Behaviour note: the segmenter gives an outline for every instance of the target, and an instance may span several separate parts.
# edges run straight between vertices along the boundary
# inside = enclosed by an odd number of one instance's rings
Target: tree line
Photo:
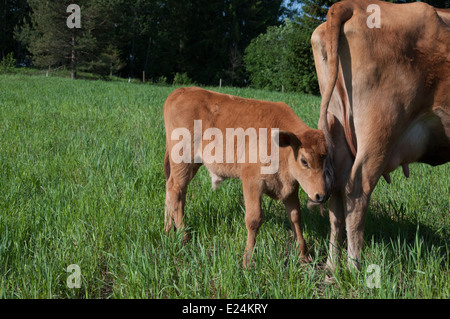
[[[336,0],[129,0],[46,0],[5,0],[0,3],[1,26],[0,58],[4,64],[13,56],[17,65],[37,67],[43,69],[68,68],[75,77],[76,71],[92,72],[106,78],[113,75],[122,77],[141,78],[144,71],[146,80],[161,83],[179,82],[183,84],[194,83],[209,85],[217,85],[221,79],[223,85],[242,86],[248,85],[274,90],[300,91],[310,93],[319,93],[310,44],[310,37],[314,29],[325,20],[327,10]],[[80,7],[81,28],[70,29],[67,25],[67,6],[74,2]],[[449,7],[449,0],[430,0],[425,1],[437,7]]]
[[[221,78],[230,85],[245,85],[245,79],[242,60],[243,51],[253,38],[264,32],[268,26],[281,24],[280,17],[288,13],[289,7],[280,0],[190,0],[186,1],[172,0],[79,0],[75,1],[47,0],[6,0],[2,8],[6,13],[6,23],[3,27],[6,36],[1,42],[1,57],[14,50],[16,59],[26,64],[30,63],[41,68],[55,68],[63,66],[89,72],[105,75],[115,74],[123,77],[140,77],[144,70],[148,80],[172,81],[176,74],[187,74],[192,80],[202,84],[217,83]],[[70,13],[66,12],[67,6],[73,2],[81,8],[81,28],[73,30],[67,27],[66,21]],[[76,32],[76,42],[72,43],[73,32]],[[76,59],[72,60],[72,50],[74,50]]]

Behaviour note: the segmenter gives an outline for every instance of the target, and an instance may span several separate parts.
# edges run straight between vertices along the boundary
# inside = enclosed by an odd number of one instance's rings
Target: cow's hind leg
[[[173,226],[172,222],[174,222],[176,229],[184,231],[182,240],[188,241],[190,237],[187,231],[185,231],[185,225],[183,217],[184,215],[184,210],[188,185],[191,180],[195,175],[201,165],[200,164],[182,163],[178,164],[171,162],[170,165],[170,175],[166,182],[166,191],[165,214],[165,231],[168,232]]]
[[[361,260],[361,252],[363,245],[363,240],[365,221],[365,217],[371,195],[378,181],[382,174],[385,158],[376,156],[373,154],[365,154],[363,150],[358,155],[353,166],[349,179],[345,188],[345,222],[347,234],[348,256],[349,266],[352,265],[359,269]],[[381,154],[380,152],[374,154]]]
[[[329,202],[329,215],[331,231],[330,236],[328,255],[326,267],[329,271],[333,272],[340,258],[343,240],[343,236],[345,225],[345,194],[344,190],[351,171],[354,160],[347,145],[343,126],[338,120],[333,117],[328,122],[333,123],[330,128],[335,145],[342,145],[339,147],[335,148],[334,156],[335,186]]]

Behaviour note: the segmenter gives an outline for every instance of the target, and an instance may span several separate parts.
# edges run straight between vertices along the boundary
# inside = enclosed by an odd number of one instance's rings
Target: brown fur
[[[211,175],[214,188],[226,178],[240,178],[242,182],[246,210],[245,218],[248,234],[243,264],[248,266],[255,243],[255,237],[262,223],[261,196],[265,194],[283,201],[303,260],[307,260],[306,246],[302,234],[300,220],[300,205],[298,197],[299,183],[313,201],[326,202],[329,192],[329,187],[324,180],[323,171],[327,150],[323,132],[308,127],[299,119],[291,108],[283,103],[246,99],[196,88],[180,88],[171,93],[165,103],[163,111],[166,131],[166,152],[164,162],[166,181],[165,230],[171,229],[173,220],[177,228],[184,229],[183,217],[187,186],[201,165],[205,165]],[[223,151],[225,152],[225,133],[227,128],[256,128],[267,128],[267,134],[273,128],[279,128],[279,168],[274,174],[261,174],[261,168],[271,163],[262,163],[259,157],[256,163],[249,163],[250,152],[257,151],[249,148],[248,138],[245,144],[245,163],[236,163],[237,143],[234,144],[235,163],[209,163],[205,161],[195,164],[194,141],[192,137],[191,146],[190,163],[176,163],[171,156],[172,150],[179,140],[171,140],[172,132],[178,128],[187,128],[194,137],[194,120],[202,120],[202,136],[207,128],[216,128],[223,132]],[[271,154],[271,140],[268,134],[267,143],[267,154]],[[202,141],[202,152],[209,143],[214,142]],[[306,160],[308,168],[303,164]],[[189,238],[185,231],[185,239]]]
[[[389,172],[402,165],[405,176],[409,175],[408,163],[422,162],[434,165],[444,164],[450,160],[450,107],[449,103],[450,71],[450,47],[449,10],[436,9],[424,3],[394,4],[373,0],[354,1],[344,1],[334,4],[328,12],[327,21],[316,29],[311,39],[322,99],[319,127],[323,129],[326,138],[330,146],[329,157],[333,159],[336,174],[335,189],[330,200],[330,217],[331,229],[330,252],[327,265],[332,269],[342,243],[344,220],[347,230],[349,262],[358,267],[363,240],[365,214],[372,192],[381,176],[390,181]],[[381,28],[369,28],[365,22],[371,13],[366,11],[369,4],[377,4],[380,8]]]

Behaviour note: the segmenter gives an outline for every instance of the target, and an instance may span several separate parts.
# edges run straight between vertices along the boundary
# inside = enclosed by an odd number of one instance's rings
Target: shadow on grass
[[[371,242],[379,244],[383,247],[391,247],[393,242],[399,241],[408,245],[413,246],[416,240],[423,241],[423,247],[428,251],[434,248],[450,246],[448,227],[442,232],[439,232],[434,228],[422,223],[420,223],[408,214],[403,206],[396,207],[388,203],[384,203],[372,202],[366,214],[366,218],[364,234],[364,248]],[[322,256],[327,256],[328,244],[322,245],[329,242],[330,232],[328,205],[325,206],[323,216],[321,216],[318,208],[308,210],[305,206],[302,210],[302,225],[304,230],[309,234],[310,240],[321,245],[318,253]],[[444,262],[448,262],[446,249],[438,250]],[[343,249],[347,250],[346,232],[344,229],[343,240]],[[289,222],[286,217],[286,228],[290,228]]]
[[[196,183],[194,179],[190,186],[190,196],[188,193],[187,206],[196,206],[186,216],[186,224],[192,231],[193,235],[202,233],[203,236],[214,236],[221,233],[230,234],[238,229],[242,232],[242,236],[246,235],[244,218],[245,208],[240,181],[226,180],[219,190],[214,191],[207,187],[207,191],[200,186],[200,181]],[[407,211],[402,205],[396,206],[392,203],[381,203],[372,201],[366,214],[365,233],[364,231],[365,248],[371,241],[384,247],[391,247],[391,243],[399,241],[412,245],[417,238],[424,242],[423,248],[429,251],[434,247],[449,246],[448,233],[448,226],[440,233],[436,229],[425,224],[419,224],[412,213]],[[324,204],[323,217],[317,208],[310,210],[306,208],[306,200],[301,198],[302,220],[302,229],[310,252],[313,258],[326,259],[328,252],[328,243],[330,235],[330,228],[328,208],[328,204]],[[275,224],[291,233],[291,226],[281,201],[271,200],[263,200],[264,221],[263,226],[269,224]],[[344,230],[343,239],[343,249],[347,250],[346,235]],[[445,249],[441,249],[439,253],[447,261]],[[198,200],[198,193],[202,194],[202,201]],[[293,245],[293,235],[291,241],[287,245]]]

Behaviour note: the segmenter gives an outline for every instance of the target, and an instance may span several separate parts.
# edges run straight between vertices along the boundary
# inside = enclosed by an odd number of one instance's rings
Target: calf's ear
[[[290,132],[286,131],[277,131],[273,133],[273,138],[280,148],[281,147],[286,147],[290,146],[294,149],[292,150],[297,150],[301,145],[300,141],[296,135]]]

